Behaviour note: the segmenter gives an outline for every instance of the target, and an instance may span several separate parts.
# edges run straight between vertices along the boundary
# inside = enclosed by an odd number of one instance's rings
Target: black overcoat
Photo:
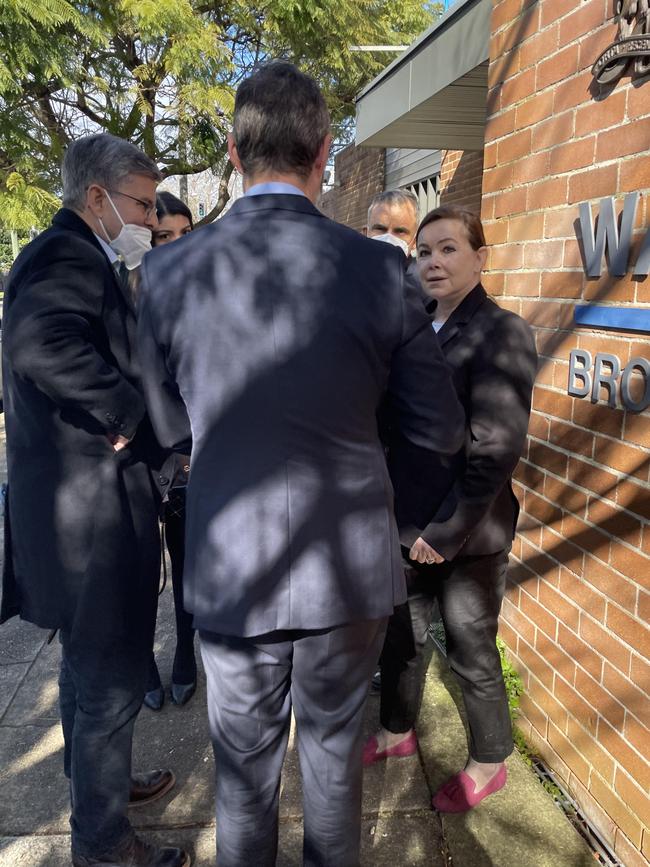
[[[8,495],[6,505],[6,543],[1,620],[17,615],[42,627],[67,629],[78,638],[87,636],[106,645],[152,631],[159,573],[158,488],[166,482],[165,455],[153,436],[142,396],[135,346],[135,310],[114,269],[90,228],[72,211],[64,208],[55,215],[52,226],[25,248],[14,264],[5,294],[3,326],[3,365],[8,474]],[[108,439],[109,434],[121,434],[133,440],[127,448],[115,453]]]
[[[464,448],[452,458],[419,449],[403,438],[395,438],[389,451],[389,465],[396,496],[396,514],[402,542],[408,548],[420,536],[449,561],[458,555],[484,555],[510,548],[520,508],[511,487],[511,475],[524,449],[530,412],[532,391],[537,369],[537,354],[531,329],[521,317],[498,306],[479,283],[464,299],[439,330],[438,339],[445,357],[453,372],[454,384],[466,414],[467,424]]]

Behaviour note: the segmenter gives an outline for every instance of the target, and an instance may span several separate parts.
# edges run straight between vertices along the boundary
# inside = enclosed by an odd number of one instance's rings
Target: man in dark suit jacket
[[[216,765],[217,857],[219,867],[265,866],[275,864],[280,773],[288,738],[291,709],[295,714],[303,780],[306,864],[351,867],[359,862],[361,794],[361,721],[369,683],[381,647],[387,617],[406,596],[399,541],[392,513],[392,494],[375,416],[384,393],[390,393],[404,434],[423,447],[453,453],[462,442],[463,416],[426,313],[403,295],[405,256],[389,245],[375,243],[325,218],[312,204],[318,197],[330,144],[328,111],[315,82],[287,63],[272,63],[258,71],[238,88],[229,157],[243,174],[246,193],[218,223],[147,255],[143,263],[139,335],[146,397],[154,426],[163,444],[184,451],[191,435],[193,445],[187,503],[186,603],[200,631]]]
[[[164,453],[156,441],[145,411],[135,351],[135,313],[128,291],[118,282],[116,265],[136,266],[156,223],[155,190],[161,176],[154,163],[133,145],[107,134],[80,139],[69,146],[63,165],[64,208],[55,215],[52,226],[26,247],[15,263],[4,298],[3,361],[8,470],[7,541],[3,582],[2,621],[16,614],[42,627],[60,630],[62,649],[60,700],[65,746],[65,771],[71,782],[72,863],[81,867],[103,864],[156,867],[180,867],[190,862],[179,849],[155,849],[136,837],[125,814],[129,795],[133,724],[143,699],[148,659],[152,646],[159,574],[158,493],[154,483],[165,484]],[[173,774],[164,770],[137,780],[135,797],[159,795],[173,785]]]

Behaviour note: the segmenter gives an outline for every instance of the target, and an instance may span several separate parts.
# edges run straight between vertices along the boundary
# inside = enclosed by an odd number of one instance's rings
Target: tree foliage
[[[4,0],[0,27],[0,221],[7,225],[42,224],[59,193],[59,165],[66,146],[72,139],[91,132],[107,131],[135,142],[157,161],[165,175],[190,175],[210,168],[225,183],[229,174],[225,146],[237,85],[257,63],[274,56],[289,59],[317,78],[326,95],[337,135],[349,137],[356,93],[394,58],[394,54],[353,52],[353,44],[407,44],[429,24],[440,6],[416,0],[241,0]]]

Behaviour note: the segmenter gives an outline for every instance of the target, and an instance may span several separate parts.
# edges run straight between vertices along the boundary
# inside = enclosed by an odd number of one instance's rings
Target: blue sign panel
[[[650,333],[650,308],[641,308],[619,307],[596,305],[576,305],[574,312],[575,325],[645,333]]]

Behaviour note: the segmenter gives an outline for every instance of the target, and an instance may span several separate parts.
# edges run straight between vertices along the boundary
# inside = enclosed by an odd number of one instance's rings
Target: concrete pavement
[[[466,744],[458,692],[444,660],[434,651],[428,675],[418,729],[421,754],[405,759],[395,759],[368,768],[364,779],[362,867],[594,867],[591,851],[516,753],[509,759],[509,785],[467,815],[440,817],[429,808],[432,791],[465,762]],[[44,631],[14,619],[0,628],[0,867],[69,867],[68,787],[62,771],[63,746],[57,705],[58,641],[48,645]],[[149,838],[191,848],[196,867],[215,865],[215,826],[213,812],[213,764],[205,710],[205,685],[202,672],[196,697],[182,709],[167,703],[158,714],[143,708],[136,727],[134,761],[135,768],[171,767],[177,776],[177,785],[163,800],[131,812],[132,823]],[[296,749],[292,737],[284,769],[281,802],[281,825],[278,867],[298,867],[301,863],[301,790]],[[171,588],[161,596],[156,651],[163,683],[169,684],[174,646]],[[377,725],[378,698],[369,697],[366,726],[369,735]],[[0,428],[0,481],[4,481],[4,450]]]

